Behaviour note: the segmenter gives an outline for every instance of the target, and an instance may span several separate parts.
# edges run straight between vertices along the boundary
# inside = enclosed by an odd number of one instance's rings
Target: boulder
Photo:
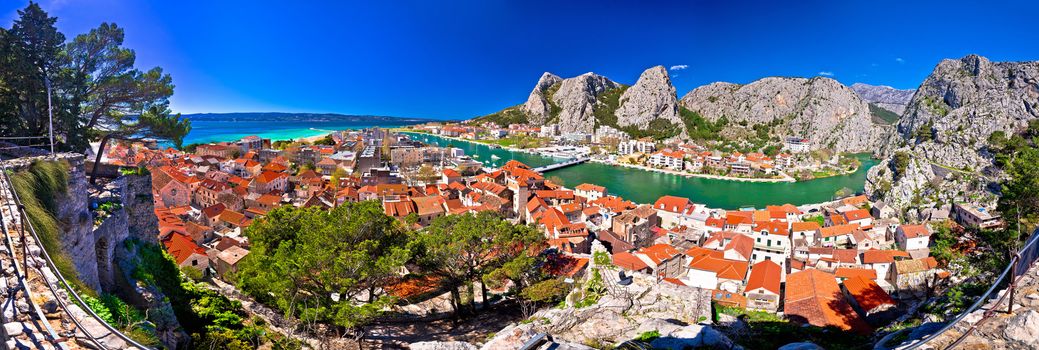
[[[1039,313],[1035,310],[1027,310],[1011,318],[1003,333],[1004,337],[1009,341],[1016,342],[1029,348],[1039,348]]]

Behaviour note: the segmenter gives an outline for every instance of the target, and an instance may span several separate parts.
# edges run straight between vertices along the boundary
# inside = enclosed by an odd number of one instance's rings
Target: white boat
[[[491,155],[491,159],[495,160],[500,159],[500,157],[496,155]]]

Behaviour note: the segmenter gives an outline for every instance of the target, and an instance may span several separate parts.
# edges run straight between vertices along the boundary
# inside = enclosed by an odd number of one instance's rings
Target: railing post
[[[1013,314],[1014,298],[1015,290],[1017,279],[1016,280],[1017,270],[1017,265],[1021,258],[1020,252],[1014,254],[1011,261],[1011,266],[1009,286],[1009,296],[1007,314]]]

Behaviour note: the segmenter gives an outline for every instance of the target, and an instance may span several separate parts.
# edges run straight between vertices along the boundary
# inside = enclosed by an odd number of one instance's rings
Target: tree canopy
[[[418,233],[412,245],[416,263],[426,272],[440,277],[445,286],[451,290],[454,305],[457,310],[467,302],[471,308],[476,309],[472,299],[466,300],[461,299],[460,287],[467,286],[470,298],[475,295],[474,282],[481,281],[485,274],[498,268],[519,257],[531,254],[534,247],[539,247],[543,238],[542,234],[530,226],[514,225],[503,219],[496,213],[486,211],[476,214],[453,215],[437,218],[423,231]],[[483,291],[482,295],[486,301],[487,296],[485,284],[481,284]]]
[[[86,149],[88,142],[99,140],[113,132],[121,132],[129,116],[139,115],[154,107],[165,109],[173,90],[172,78],[158,67],[143,71],[135,67],[135,52],[123,46],[125,33],[121,27],[111,23],[102,23],[98,27],[66,43],[66,36],[56,29],[57,18],[51,17],[36,3],[31,3],[25,8],[18,11],[18,17],[10,29],[0,29],[0,63],[6,69],[0,70],[0,130],[4,135],[40,137],[47,135],[50,128],[47,85],[51,87],[51,100],[56,147],[63,150],[82,151]],[[148,128],[149,124],[138,123],[136,131]],[[154,136],[165,139],[159,131]]]
[[[244,291],[265,303],[276,307],[289,316],[297,317],[306,322],[328,322],[360,335],[360,327],[381,314],[384,307],[392,303],[393,298],[381,292],[381,288],[394,278],[411,255],[406,246],[409,234],[396,220],[384,214],[379,202],[369,201],[358,203],[346,203],[333,209],[281,207],[273,210],[246,230],[245,234],[252,243],[251,253],[242,260],[238,273],[232,277]]]

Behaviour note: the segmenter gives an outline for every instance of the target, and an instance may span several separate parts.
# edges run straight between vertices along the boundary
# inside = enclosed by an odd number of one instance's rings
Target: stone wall
[[[97,253],[95,249],[95,239],[93,229],[93,218],[89,209],[89,185],[84,170],[84,158],[82,154],[68,153],[60,153],[52,156],[21,158],[4,162],[15,171],[27,169],[33,161],[66,161],[69,166],[69,173],[66,193],[57,194],[54,201],[56,205],[55,218],[61,227],[60,242],[63,252],[71,261],[78,274],[78,278],[89,287],[96,289],[101,287],[98,275]]]
[[[56,210],[55,217],[61,226],[60,244],[64,254],[70,259],[82,282],[97,291],[114,292],[116,248],[122,245],[124,240],[131,237],[150,243],[157,243],[157,222],[152,201],[150,176],[124,176],[112,181],[98,195],[98,200],[122,202],[123,206],[108,217],[95,228],[93,214],[90,209],[90,185],[86,175],[83,155],[74,153],[62,153],[52,156],[22,158],[4,161],[4,165],[14,171],[27,169],[33,161],[66,161],[69,166],[67,191],[55,196]]]

